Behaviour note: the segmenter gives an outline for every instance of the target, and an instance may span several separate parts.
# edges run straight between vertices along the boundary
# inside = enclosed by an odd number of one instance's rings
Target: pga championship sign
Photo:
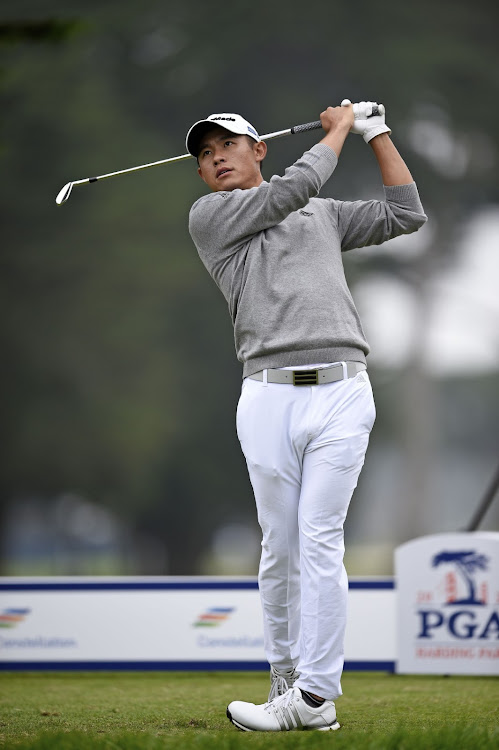
[[[395,553],[395,569],[397,585],[397,627],[398,651],[397,672],[405,673],[499,675],[499,532],[473,532],[432,535],[413,540],[400,546]]]

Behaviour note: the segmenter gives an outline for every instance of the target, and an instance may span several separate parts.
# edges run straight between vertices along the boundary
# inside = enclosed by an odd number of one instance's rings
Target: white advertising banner
[[[256,580],[143,578],[89,579],[5,579],[0,579],[0,669],[84,668],[89,669],[260,669],[268,668],[264,655],[262,617]],[[349,596],[349,620],[346,639],[347,668],[393,670],[395,654],[395,612],[393,580],[352,581]]]
[[[400,546],[395,553],[395,567],[397,586],[397,637],[398,645],[397,672],[405,673],[499,675],[499,532],[472,532],[433,535],[413,540]]]

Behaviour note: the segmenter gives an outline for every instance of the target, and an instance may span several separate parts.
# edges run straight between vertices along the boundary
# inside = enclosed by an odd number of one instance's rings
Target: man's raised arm
[[[382,133],[368,141],[373,150],[380,169],[384,186],[391,186],[408,184],[414,181],[410,172],[402,157],[391,140],[390,136],[386,133]]]

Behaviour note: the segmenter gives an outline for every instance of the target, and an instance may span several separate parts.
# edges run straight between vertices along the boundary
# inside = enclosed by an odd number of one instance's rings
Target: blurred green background
[[[391,574],[393,546],[415,536],[465,528],[488,485],[499,461],[499,183],[499,100],[498,5],[492,0],[421,0],[417,3],[356,0],[209,3],[204,0],[103,0],[2,3],[0,7],[0,151],[2,395],[0,505],[0,573],[5,574],[143,574],[256,573],[259,553],[259,535],[250,485],[235,432],[235,413],[241,380],[226,303],[200,262],[187,230],[189,206],[207,190],[188,161],[75,188],[68,203],[58,208],[54,197],[66,182],[185,153],[184,134],[194,121],[217,111],[238,111],[264,133],[317,119],[322,109],[345,98],[383,101],[394,139],[416,179],[430,222],[416,235],[345,255],[346,272],[372,348],[369,363],[378,412],[365,467],[345,526],[349,574]],[[338,168],[322,194],[343,199],[383,197],[373,154],[359,137],[349,136]],[[321,136],[312,133],[271,142],[264,177],[283,171]],[[480,528],[498,529],[498,505],[489,510]]]

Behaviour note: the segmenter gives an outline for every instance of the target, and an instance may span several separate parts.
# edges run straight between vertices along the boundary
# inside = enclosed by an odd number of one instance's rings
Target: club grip
[[[290,130],[291,134],[301,133],[322,128],[322,124],[320,120],[316,121],[294,126]],[[375,105],[372,110],[370,117],[378,116],[384,114],[385,110],[384,105]]]
[[[304,132],[317,129],[322,128],[321,120],[295,126],[291,128],[291,134],[295,134]]]

